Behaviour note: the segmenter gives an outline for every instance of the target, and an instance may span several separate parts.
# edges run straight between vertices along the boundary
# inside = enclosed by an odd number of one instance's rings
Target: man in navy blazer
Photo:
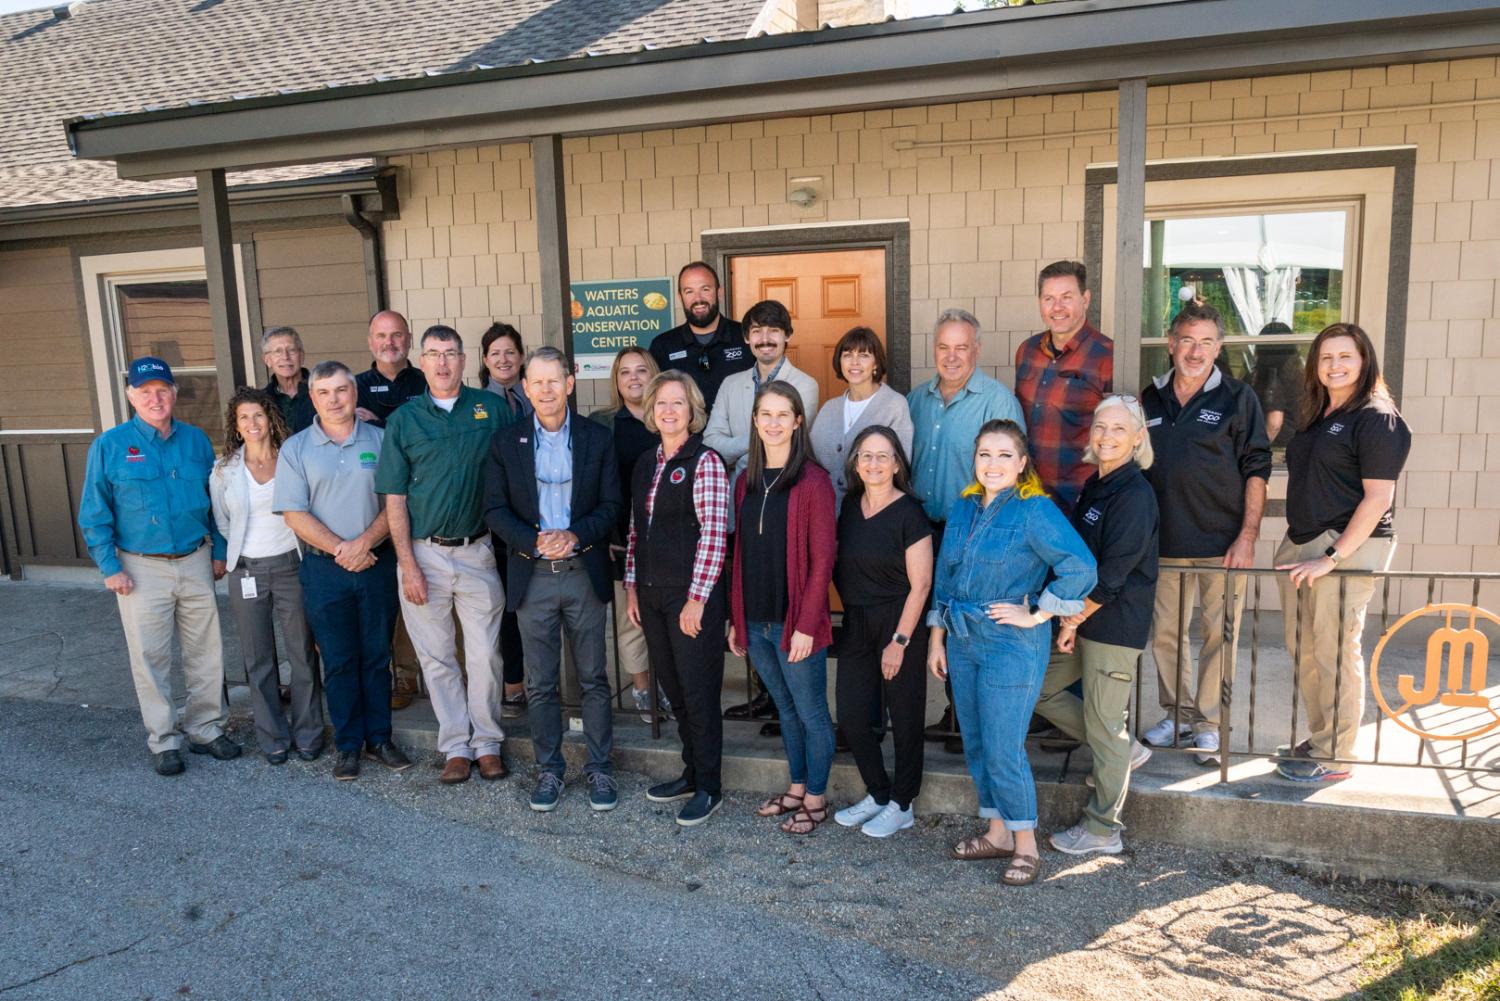
[[[488,527],[504,540],[508,551],[506,574],[507,607],[516,613],[526,655],[529,720],[540,774],[529,805],[538,812],[551,812],[561,800],[565,773],[559,681],[562,660],[561,633],[566,629],[582,693],[582,714],[589,757],[585,770],[591,808],[601,811],[613,809],[619,799],[610,761],[612,746],[612,694],[606,662],[606,610],[614,594],[607,553],[611,531],[623,503],[612,434],[597,422],[580,419],[568,408],[575,381],[564,353],[549,345],[532,350],[526,361],[524,389],[535,410],[531,417],[498,430],[492,439],[485,471],[485,515]]]

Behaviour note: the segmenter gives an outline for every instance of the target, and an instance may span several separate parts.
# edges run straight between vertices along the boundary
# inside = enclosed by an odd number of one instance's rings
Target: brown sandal
[[[777,817],[798,811],[803,807],[804,798],[800,796],[794,796],[788,793],[783,793],[778,796],[770,798],[762,802],[756,811],[758,817]]]
[[[1013,855],[1009,864],[1001,877],[1001,883],[1008,886],[1023,886],[1030,885],[1036,881],[1041,867],[1041,861],[1039,855]]]
[[[959,860],[970,861],[992,859],[1010,859],[1014,854],[1014,848],[1001,848],[996,846],[982,834],[965,840],[955,845],[951,851],[952,857]]]
[[[806,835],[811,833],[822,823],[827,820],[828,810],[826,804],[822,807],[801,809],[794,813],[790,819],[781,824],[781,830],[786,833],[798,835]]]

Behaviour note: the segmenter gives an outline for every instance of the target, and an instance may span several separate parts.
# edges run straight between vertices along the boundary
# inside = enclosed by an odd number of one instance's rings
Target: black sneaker
[[[336,780],[344,781],[356,779],[360,772],[360,752],[356,750],[338,752],[338,757],[333,773]]]
[[[709,819],[722,805],[722,796],[701,791],[695,793],[692,797],[682,808],[676,818],[678,826],[689,827],[700,825]]]
[[[299,759],[305,762],[313,762],[318,760],[323,752],[321,747],[313,749],[299,748],[297,752]]]
[[[222,734],[211,741],[204,743],[189,741],[189,751],[196,754],[208,754],[218,760],[231,760],[240,756],[242,752],[241,746],[231,741]]]
[[[153,753],[153,765],[157,774],[163,776],[173,776],[185,772],[185,763],[178,748]]]
[[[267,763],[274,766],[285,765],[289,759],[289,753],[285,748],[270,752],[266,752],[264,756]]]
[[[564,783],[562,778],[550,772],[542,772],[539,776],[535,787],[530,799],[530,809],[539,812],[551,812],[557,808],[563,791]]]
[[[392,770],[398,772],[411,768],[413,763],[398,746],[391,742],[387,741],[369,747],[366,752],[368,756],[382,763]]]
[[[951,736],[944,739],[944,752],[951,754],[964,754],[963,742],[961,736]]]
[[[944,711],[939,721],[924,728],[923,735],[925,740],[933,742],[940,742],[948,740],[957,729],[954,708],[950,704]]]
[[[597,812],[606,812],[615,809],[618,804],[618,785],[610,774],[596,771],[587,775],[586,780],[589,787],[589,804],[591,809]]]
[[[696,791],[694,784],[683,777],[650,787],[645,794],[648,801],[659,803],[667,803],[690,799],[695,795]]]
[[[765,722],[759,731],[759,735],[763,737],[777,737],[781,736],[781,724],[776,720]]]

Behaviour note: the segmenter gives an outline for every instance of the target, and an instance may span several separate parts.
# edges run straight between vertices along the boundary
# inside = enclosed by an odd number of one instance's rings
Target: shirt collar
[[[361,436],[365,423],[356,416],[353,430],[348,438],[340,443],[335,443],[321,426],[321,416],[315,416],[308,430],[315,444],[335,444],[341,446],[354,441]]]
[[[763,381],[759,374],[758,362],[751,366],[752,377],[753,383],[757,388],[772,381],[776,381],[788,363],[788,358],[784,354],[776,366],[769,375]]]
[[[1041,335],[1042,350],[1053,357],[1060,357],[1081,348],[1084,344],[1095,332],[1091,324],[1086,322],[1080,330],[1060,349],[1056,349],[1050,331],[1043,331]]]
[[[274,396],[280,396],[287,397],[288,395],[281,390],[278,377],[273,372],[265,389],[266,392]],[[295,396],[300,396],[307,391],[309,370],[305,367],[300,370],[300,377]]]
[[[544,435],[553,436],[560,434],[564,435],[569,445],[571,445],[571,407],[565,410],[565,418],[563,426],[556,432],[551,432],[542,426],[534,410],[532,416],[536,440],[539,445]]]
[[[1214,390],[1222,384],[1223,378],[1222,370],[1215,364],[1205,384],[1200,388],[1199,392],[1204,393]],[[1171,384],[1175,374],[1175,367],[1152,380],[1156,388],[1160,391],[1165,391]]]
[[[989,378],[982,370],[976,367],[975,371],[971,374],[968,380],[954,394],[953,401],[966,394],[977,391],[982,384],[981,380],[985,380]],[[942,398],[940,384],[940,376],[934,376],[927,385],[928,391],[941,402]]]
[[[132,416],[131,422],[138,432],[148,441],[168,441],[174,435],[178,422],[173,418],[168,433],[164,435],[161,434],[138,414]]]

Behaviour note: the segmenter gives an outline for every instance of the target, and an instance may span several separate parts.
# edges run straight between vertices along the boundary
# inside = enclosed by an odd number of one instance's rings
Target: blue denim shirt
[[[928,625],[945,628],[958,638],[967,637],[970,622],[987,621],[986,610],[991,603],[1032,604],[1055,615],[1070,615],[1084,610],[1084,599],[1096,586],[1096,561],[1082,539],[1052,500],[1044,495],[1021,500],[1013,488],[1004,492],[983,509],[980,497],[960,497],[950,511],[939,557]]]
[[[137,416],[97,437],[89,449],[79,511],[79,526],[92,558],[106,577],[122,571],[116,549],[152,554],[179,554],[193,551],[207,537],[211,540],[213,560],[226,559],[226,541],[214,523],[207,484],[215,458],[208,438],[201,429],[176,421],[166,438]]]
[[[946,404],[943,400],[937,377],[914,388],[907,397],[914,433],[911,459],[913,488],[931,521],[942,522],[966,485],[972,481],[975,444],[979,430],[987,421],[998,418],[1013,420],[1025,431],[1025,423],[1020,405],[1011,390],[977,369],[967,383]]]

